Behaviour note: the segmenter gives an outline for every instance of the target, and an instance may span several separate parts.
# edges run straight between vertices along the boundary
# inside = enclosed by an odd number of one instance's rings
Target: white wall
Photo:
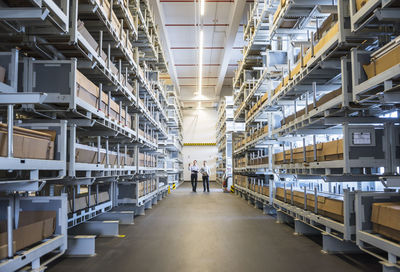
[[[217,111],[214,109],[192,109],[188,110],[183,110],[183,143],[216,143],[216,133]],[[206,160],[208,165],[211,169],[211,175],[210,180],[215,180],[215,173],[216,159],[218,151],[216,146],[183,146],[184,176],[184,181],[190,181],[190,173],[188,170],[188,162],[192,163],[194,159],[197,160],[199,166],[202,165],[202,161]],[[200,174],[198,179],[201,180]]]

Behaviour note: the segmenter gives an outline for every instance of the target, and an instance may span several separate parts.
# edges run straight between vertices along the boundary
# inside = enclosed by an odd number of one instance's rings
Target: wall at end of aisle
[[[216,131],[217,113],[216,109],[210,109],[191,109],[183,110],[183,143],[216,143]],[[197,159],[199,167],[205,159],[208,165],[211,169],[211,174],[210,181],[215,181],[216,177],[216,170],[215,170],[218,151],[216,146],[184,146],[182,152],[183,152],[184,172],[184,181],[190,181],[190,173],[188,170],[188,163],[191,163]],[[198,175],[198,180],[201,181],[201,174]]]

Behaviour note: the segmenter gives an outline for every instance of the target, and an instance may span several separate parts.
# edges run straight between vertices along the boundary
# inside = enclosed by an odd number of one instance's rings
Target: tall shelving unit
[[[182,113],[180,103],[176,92],[172,85],[167,85],[167,95],[168,105],[167,112],[168,120],[167,124],[168,130],[168,136],[165,140],[160,142],[160,144],[164,149],[164,156],[161,158],[160,163],[164,169],[164,180],[167,185],[173,188],[177,188],[183,181],[183,171],[182,146],[183,139],[181,130],[182,126]]]
[[[222,185],[224,181],[224,179],[228,181],[227,188],[231,186],[233,163],[233,157],[232,149],[233,151],[232,140],[234,136],[235,138],[235,133],[239,133],[244,131],[244,122],[234,122],[234,112],[235,110],[233,100],[233,96],[225,96],[221,101],[218,108],[218,119],[216,128],[217,134],[217,140],[216,142],[218,150],[218,155],[216,171],[216,181]]]
[[[397,90],[398,62],[394,58],[397,48],[396,18],[389,15],[395,1],[382,2],[370,0],[365,2],[352,0],[348,1],[272,1],[255,1],[248,15],[248,22],[245,26],[244,39],[247,44],[233,80],[235,111],[234,120],[246,122],[246,133],[240,137],[234,138],[234,180],[236,192],[253,204],[264,209],[268,213],[276,213],[279,222],[293,222],[297,233],[322,233],[324,250],[328,252],[349,251],[358,248],[382,260],[384,269],[398,268],[399,247],[386,236],[376,231],[376,222],[372,222],[371,215],[375,202],[395,202],[399,193],[387,193],[383,191],[399,187],[399,121]]]
[[[39,2],[22,1],[5,1],[0,9],[0,33],[2,40],[0,59],[0,136],[2,140],[0,162],[1,220],[6,220],[9,234],[6,245],[2,245],[0,271],[15,271],[27,265],[39,270],[44,269],[47,264],[71,249],[68,233],[80,234],[86,223],[100,222],[102,218],[112,219],[116,210],[128,210],[137,215],[143,214],[145,210],[167,195],[169,180],[179,180],[182,166],[179,162],[181,142],[174,140],[175,149],[171,151],[168,142],[171,134],[180,139],[181,117],[179,106],[171,102],[172,93],[176,95],[175,89],[160,78],[160,74],[168,74],[167,65],[149,4],[147,0],[122,1],[97,1],[79,2],[75,0],[54,1],[48,0]],[[23,228],[19,224],[28,212],[47,213],[44,222],[54,231],[40,238],[34,243],[20,247],[17,234]],[[165,172],[171,169],[158,164],[163,156],[178,160],[173,169],[178,176],[165,180]],[[170,114],[172,105],[175,114]]]

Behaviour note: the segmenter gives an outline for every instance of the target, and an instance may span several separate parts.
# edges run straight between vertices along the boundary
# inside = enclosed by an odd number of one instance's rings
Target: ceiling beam
[[[244,9],[246,5],[246,1],[235,1],[233,5],[234,5],[232,11],[230,15],[230,22],[225,41],[225,50],[220,63],[221,63],[218,79],[218,83],[215,90],[216,97],[219,97],[222,87],[227,70],[229,63],[231,56],[232,50],[240,24],[241,20],[243,17]]]

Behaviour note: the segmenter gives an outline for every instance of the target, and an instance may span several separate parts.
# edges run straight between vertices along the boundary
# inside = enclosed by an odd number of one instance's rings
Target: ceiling
[[[169,71],[180,92],[180,98],[186,108],[201,101],[203,107],[216,105],[221,95],[230,95],[232,91],[232,78],[237,67],[237,61],[242,58],[243,38],[243,30],[244,16],[249,7],[245,0],[204,0],[204,15],[200,16],[200,0],[159,0],[157,6],[162,26],[162,32],[166,41],[164,47],[169,59]],[[200,29],[203,29],[204,36],[203,49],[203,64],[201,97],[199,94],[199,45]]]

